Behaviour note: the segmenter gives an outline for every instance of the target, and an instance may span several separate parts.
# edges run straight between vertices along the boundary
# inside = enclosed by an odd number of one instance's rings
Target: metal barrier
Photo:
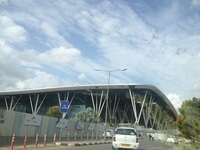
[[[15,132],[12,137],[11,145],[10,146],[10,150],[13,150],[15,138]]]
[[[70,140],[81,140],[79,141],[86,140],[97,140],[102,138],[102,136],[103,132],[88,131],[82,130],[73,130],[63,129],[63,131],[61,135],[62,137],[62,139],[68,140],[72,141]]]
[[[38,134],[36,134],[35,145],[36,149],[38,145]]]
[[[24,143],[23,148],[26,149],[27,142],[28,134],[26,132],[24,139]]]
[[[72,141],[77,140],[75,141],[92,140],[99,140],[103,138],[103,132],[101,131],[96,132],[92,130],[84,131],[86,130],[72,130],[64,129],[61,136],[62,136],[63,141]],[[32,144],[36,146],[34,147],[37,148],[38,147],[39,139],[38,133],[35,134],[35,137],[28,137],[28,133],[26,133],[24,137],[23,144],[22,142],[21,144],[18,142],[17,145],[22,145],[24,150],[28,144],[27,140],[28,141],[32,141]],[[46,135],[45,133],[43,137],[40,137],[40,144],[42,141],[42,145],[45,147],[47,142],[47,138],[50,139],[52,139],[52,143],[55,147],[56,143],[56,138],[58,138],[55,133],[51,137],[47,137],[47,133]],[[11,138],[10,149],[10,150],[14,150],[15,140],[17,141],[21,141],[21,140],[23,137],[16,136],[16,135],[17,134],[13,133]],[[3,138],[2,134],[1,137],[2,138]],[[5,137],[8,138],[10,137]]]

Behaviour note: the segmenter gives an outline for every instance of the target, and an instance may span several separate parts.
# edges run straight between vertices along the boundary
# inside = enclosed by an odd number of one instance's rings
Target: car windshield
[[[128,135],[136,135],[136,132],[132,129],[117,129],[117,132],[116,130],[115,134]]]

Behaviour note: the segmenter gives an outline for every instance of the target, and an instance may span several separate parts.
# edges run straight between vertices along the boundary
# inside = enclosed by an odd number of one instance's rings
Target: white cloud
[[[0,60],[0,69],[1,67],[0,72],[1,76],[13,78],[25,78],[26,76],[26,72],[21,64],[20,60],[17,56],[18,52],[14,50],[10,47],[4,42],[1,42],[0,40],[0,53],[1,51]],[[2,82],[4,82],[2,77],[1,83]]]
[[[59,83],[62,81],[53,75],[48,74],[44,72],[38,71],[33,71],[32,69],[33,76],[29,78],[24,80],[18,80],[20,81],[16,82],[16,85],[12,87],[9,87],[9,90],[13,90],[17,89],[21,90],[28,89],[40,88],[47,87],[51,87],[59,85]]]
[[[8,0],[0,0],[0,5],[2,6],[7,4],[8,2]]]
[[[61,44],[67,46],[69,45],[67,41],[65,39],[57,30],[59,30],[59,28],[60,27],[51,25],[51,22],[47,23],[48,22],[42,22],[39,26],[40,29],[41,27],[41,31],[48,37],[48,44],[51,46],[57,46]]]
[[[11,52],[17,57],[15,58],[20,60],[19,62],[24,66],[29,67],[33,67],[42,68],[42,64],[43,65],[47,64],[54,67],[62,65],[74,64],[75,63],[81,59],[81,51],[75,48],[70,48],[61,47],[57,48],[54,48],[43,52],[39,52],[31,49],[29,51],[28,49],[20,52],[15,51]]]
[[[25,66],[26,67],[33,67],[42,68],[42,64],[43,63],[40,63],[44,61],[40,61],[39,57],[37,56],[41,54],[40,53],[36,51],[31,49],[26,49],[28,50],[19,51],[21,52],[17,53],[17,57],[20,61],[21,65]]]
[[[200,91],[200,84],[196,84],[198,83],[194,84],[193,88],[195,89],[193,90]]]
[[[192,1],[192,5],[197,6],[199,6],[200,5],[200,1],[198,0],[190,0]]]
[[[75,63],[75,61],[79,60],[81,55],[81,53],[78,49],[72,48],[68,48],[61,47],[57,48],[54,48],[50,50],[43,53],[42,53],[38,56],[41,62],[42,64],[42,62],[47,63],[47,62],[51,63],[60,64],[65,64],[63,63],[71,64]]]
[[[26,41],[27,37],[27,32],[23,27],[16,24],[15,23],[11,18],[4,16],[0,16],[1,21],[0,22],[0,39],[4,39],[2,40],[12,43],[18,43]]]
[[[86,75],[82,73],[82,75],[81,73],[78,77],[79,80],[82,80],[86,79]]]
[[[167,95],[167,97],[171,102],[173,106],[174,106],[178,113],[178,108],[180,108],[183,101],[180,97],[180,95],[173,93],[171,93]]]

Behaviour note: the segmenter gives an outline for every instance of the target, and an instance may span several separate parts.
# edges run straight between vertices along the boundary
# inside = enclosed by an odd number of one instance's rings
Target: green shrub
[[[199,150],[200,148],[200,147],[196,147],[192,145],[187,145],[183,147],[183,150]]]

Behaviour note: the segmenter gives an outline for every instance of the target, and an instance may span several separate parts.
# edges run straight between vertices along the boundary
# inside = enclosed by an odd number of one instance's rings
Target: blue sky
[[[46,1],[36,0],[0,0],[0,91],[7,91],[61,86],[78,85],[101,84],[107,84],[108,76],[107,72],[98,72],[93,69],[98,68],[108,70],[113,70],[121,68],[127,68],[127,70],[122,72],[111,72],[111,84],[117,84],[131,83],[148,84],[153,85],[160,89],[170,100],[177,109],[183,100],[190,99],[194,97],[200,97],[200,1],[196,0],[150,0],[152,1],[144,0],[83,0],[50,0]]]

